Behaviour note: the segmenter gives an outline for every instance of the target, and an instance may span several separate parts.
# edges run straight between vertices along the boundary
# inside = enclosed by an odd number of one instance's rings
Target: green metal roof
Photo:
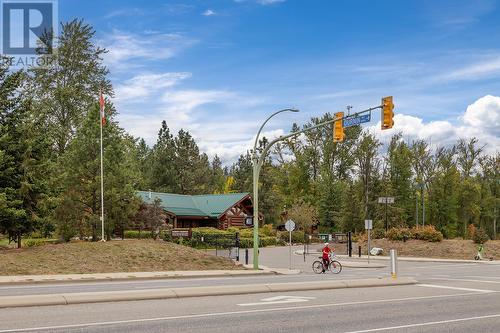
[[[201,216],[205,217],[216,218],[245,197],[250,193],[213,194],[211,195],[184,195],[143,191],[138,191],[138,194],[145,203],[152,203],[157,198],[161,199],[161,204],[164,210],[173,213],[178,216]],[[151,192],[151,199],[149,195]]]

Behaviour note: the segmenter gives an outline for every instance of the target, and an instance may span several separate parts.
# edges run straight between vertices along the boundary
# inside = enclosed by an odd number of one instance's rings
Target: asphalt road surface
[[[0,309],[0,332],[222,332],[443,332],[500,332],[500,265],[493,265],[474,263],[430,263],[400,262],[400,275],[417,277],[419,285],[298,292],[273,293],[125,302],[116,302],[74,305]],[[102,282],[67,284],[12,286],[1,287],[0,295],[42,294],[46,293],[138,289],[187,286],[241,284],[265,282],[310,281],[321,279],[340,279],[388,276],[388,268],[378,269],[346,269],[339,275],[328,274],[322,275],[304,274],[288,276],[261,276],[238,278],[224,278],[138,281],[132,282]],[[296,256],[294,264],[299,265],[300,257]]]

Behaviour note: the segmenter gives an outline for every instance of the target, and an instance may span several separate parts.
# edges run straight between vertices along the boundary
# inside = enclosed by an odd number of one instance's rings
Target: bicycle
[[[325,268],[323,262],[322,257],[318,257],[322,260],[317,260],[313,262],[312,267],[314,273],[319,274],[320,274],[327,271],[328,269],[331,273],[335,274],[339,274],[342,270],[342,266],[340,262],[336,260],[334,260],[335,256],[334,254],[329,256],[329,263],[328,267]]]

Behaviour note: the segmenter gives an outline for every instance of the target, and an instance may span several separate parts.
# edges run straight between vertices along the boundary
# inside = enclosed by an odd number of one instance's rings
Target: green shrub
[[[259,247],[263,247],[281,245],[285,245],[283,241],[280,240],[275,237],[259,237]],[[253,238],[241,238],[240,241],[240,248],[252,248],[253,246]]]
[[[124,232],[124,237],[128,239],[145,239],[152,238],[152,235],[150,231],[141,231],[140,234],[138,230],[127,230],[125,231]]]
[[[240,248],[252,248],[253,246],[253,239],[251,238],[240,238]]]
[[[477,228],[472,236],[472,239],[474,243],[478,244],[482,244],[488,241],[489,239],[489,237],[483,228]]]
[[[259,239],[262,247],[272,246],[276,246],[277,245],[277,241],[276,237],[263,237]]]
[[[305,233],[302,231],[293,231],[292,234],[292,243],[303,243],[305,239]],[[286,232],[280,232],[279,235],[280,240],[281,240],[288,244],[289,242],[289,232],[285,231]]]
[[[171,231],[169,230],[164,230],[162,233],[162,239],[167,242],[172,242],[173,240],[173,239],[171,235]]]
[[[259,237],[276,237],[277,231],[272,228],[272,225],[264,225],[264,227],[263,228],[259,228],[258,233],[259,233]],[[253,236],[253,228],[242,228],[237,230],[241,238],[252,238]]]
[[[270,237],[276,237],[277,233],[276,228],[275,230],[271,224],[267,224],[265,225],[259,229],[259,233],[262,233],[263,236]]]
[[[53,244],[58,240],[52,239],[34,238],[30,239],[23,240],[23,245],[27,247],[31,247],[40,246],[48,244]]]
[[[443,240],[443,236],[441,232],[437,230],[436,229],[433,225],[428,225],[426,226],[412,229],[414,236],[415,240],[416,239],[432,242],[439,242]]]

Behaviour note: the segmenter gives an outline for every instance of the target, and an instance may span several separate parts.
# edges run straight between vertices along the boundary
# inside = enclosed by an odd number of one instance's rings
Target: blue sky
[[[228,164],[248,148],[261,122],[276,109],[293,106],[301,110],[300,114],[281,114],[268,125],[265,134],[270,137],[287,132],[293,122],[304,123],[311,117],[343,110],[350,104],[356,110],[378,105],[382,96],[394,95],[397,115],[395,129],[381,133],[377,125],[378,113],[367,126],[383,140],[400,129],[408,139],[421,138],[430,140],[435,144],[448,144],[458,137],[478,136],[494,152],[500,145],[500,2],[487,0],[393,1],[348,0],[342,1],[255,0],[193,1],[91,1],[59,0],[59,18],[63,21],[81,17],[94,26],[98,43],[109,50],[105,60],[109,67],[116,94],[113,100],[118,107],[120,124],[135,136],[144,137],[150,145],[154,143],[161,122],[164,118],[174,131],[184,128],[192,133],[202,150],[212,156],[217,153]]]

